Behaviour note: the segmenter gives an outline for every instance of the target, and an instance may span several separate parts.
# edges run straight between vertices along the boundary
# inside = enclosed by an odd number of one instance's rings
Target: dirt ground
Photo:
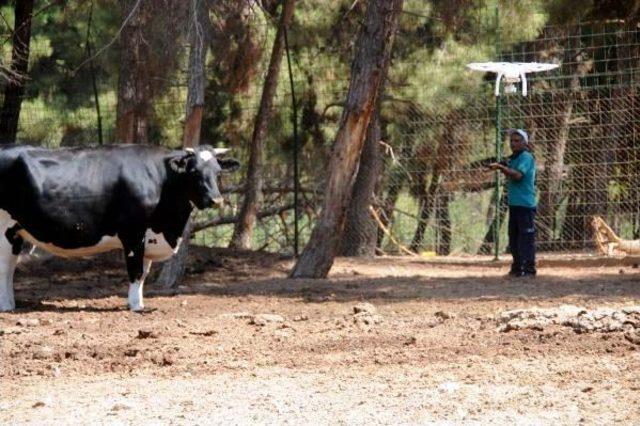
[[[141,315],[124,310],[127,290],[123,265],[116,257],[77,261],[51,260],[29,261],[16,273],[17,312],[0,314],[1,364],[0,424],[284,424],[558,424],[640,424],[640,342],[623,331],[578,332],[559,323],[507,331],[499,326],[504,311],[536,307],[552,309],[568,304],[591,309],[619,309],[640,304],[640,271],[631,259],[602,259],[570,256],[540,260],[539,276],[534,280],[505,279],[506,264],[478,258],[437,260],[404,258],[381,258],[373,260],[339,260],[327,280],[292,280],[285,278],[292,261],[267,254],[244,254],[199,249],[192,255],[187,283],[171,293],[148,285],[145,293],[148,312]]]

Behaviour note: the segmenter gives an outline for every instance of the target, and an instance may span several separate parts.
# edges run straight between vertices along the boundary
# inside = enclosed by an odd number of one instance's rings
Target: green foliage
[[[44,96],[49,99],[57,98],[57,104],[68,109],[72,109],[90,106],[93,102],[92,73],[102,87],[114,87],[117,82],[118,58],[116,49],[109,49],[90,63],[83,63],[90,57],[89,46],[93,52],[107,43],[119,27],[119,10],[115,1],[103,1],[98,4],[86,1],[52,5],[37,15],[32,25],[32,49],[30,75],[32,82],[29,86],[28,96],[32,98],[40,96]]]
[[[402,180],[403,188],[397,207],[417,217],[418,199],[425,191],[437,160],[458,161],[458,165],[490,156],[494,141],[492,124],[477,99],[490,99],[493,78],[465,70],[466,63],[498,59],[505,52],[516,51],[529,43],[535,43],[546,24],[569,24],[599,19],[637,19],[640,0],[406,0],[393,51],[393,57],[382,104],[383,138],[401,159],[402,168],[387,163],[383,184],[393,179]],[[33,23],[29,83],[20,123],[20,139],[26,142],[54,146],[97,142],[97,117],[93,84],[95,78],[107,142],[113,140],[120,55],[124,46],[112,42],[121,25],[120,6],[116,0],[75,0],[49,3],[39,9]],[[289,38],[298,113],[299,144],[303,185],[321,189],[332,144],[342,112],[356,38],[364,17],[366,2],[349,0],[298,0]],[[213,34],[207,66],[205,105],[201,141],[235,148],[235,155],[244,161],[262,88],[262,81],[275,33],[278,1],[261,2],[268,14],[252,3],[237,1],[211,2]],[[177,148],[181,142],[186,96],[185,73],[188,49],[182,45],[164,56],[163,50],[186,29],[171,21],[178,16],[159,8],[153,26],[154,40],[150,40],[159,59],[170,67],[154,101],[151,142]],[[289,76],[284,60],[266,142],[269,179],[286,183],[291,175],[290,157],[293,146]],[[485,214],[490,202],[489,191],[455,198],[449,207],[454,229],[452,246],[457,250],[473,251],[482,243],[476,237],[487,227]],[[582,84],[592,86],[612,84],[610,73],[614,52],[602,49],[589,52],[597,76],[585,78]],[[415,218],[399,215],[393,225],[393,231],[402,241],[410,241],[415,230]],[[281,223],[279,217],[265,221],[256,239],[271,248],[277,245],[273,237]],[[629,197],[630,183],[618,177],[607,188],[613,200]],[[204,240],[227,238],[231,226],[204,232]],[[0,45],[0,65],[9,63],[11,56],[10,38]],[[6,2],[0,2],[0,12],[8,23],[13,22],[13,8]],[[432,229],[425,237],[425,246],[433,246],[436,236]],[[312,222],[312,215],[304,219],[307,232]],[[612,45],[620,34],[607,34]],[[86,60],[108,44],[91,62]],[[10,33],[1,19],[2,33]]]
[[[545,6],[552,24],[574,24],[587,21],[622,20],[627,20],[631,22],[637,22],[640,15],[640,1],[636,0],[546,0]]]

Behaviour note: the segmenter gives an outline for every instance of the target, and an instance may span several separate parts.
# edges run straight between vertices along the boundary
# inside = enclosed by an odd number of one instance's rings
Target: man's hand
[[[523,177],[522,173],[517,170],[509,168],[509,167],[501,163],[492,163],[487,166],[491,171],[498,170],[506,176],[511,179],[518,181]]]

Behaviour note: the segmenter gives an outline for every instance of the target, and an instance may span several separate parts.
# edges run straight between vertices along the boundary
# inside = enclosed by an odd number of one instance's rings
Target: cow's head
[[[199,209],[203,209],[222,205],[224,201],[218,187],[217,179],[219,174],[235,171],[239,168],[239,162],[234,159],[227,159],[217,158],[217,155],[223,155],[228,149],[218,149],[204,145],[193,149],[188,149],[169,160],[169,165],[174,172],[184,177],[189,200]]]

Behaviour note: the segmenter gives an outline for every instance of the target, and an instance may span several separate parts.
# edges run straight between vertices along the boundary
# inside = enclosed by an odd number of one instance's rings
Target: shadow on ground
[[[144,294],[147,298],[172,296],[178,293],[241,297],[249,296],[297,298],[309,303],[336,302],[370,299],[393,301],[415,300],[518,299],[543,300],[571,296],[585,299],[640,298],[639,271],[633,268],[634,259],[597,259],[573,261],[569,259],[549,259],[541,261],[540,275],[535,279],[509,279],[500,275],[507,270],[506,262],[475,261],[426,261],[407,258],[386,258],[370,260],[340,260],[329,279],[315,280],[293,280],[286,277],[293,261],[273,254],[196,248],[191,255],[186,283],[178,289],[165,290],[148,284]],[[92,307],[82,301],[87,299],[125,298],[127,290],[125,268],[120,256],[115,253],[91,259],[70,260],[51,258],[26,262],[16,274],[16,297],[18,310],[98,311],[103,312],[123,310],[122,300],[114,301],[114,307]],[[50,304],[59,301],[64,302],[64,306]]]

